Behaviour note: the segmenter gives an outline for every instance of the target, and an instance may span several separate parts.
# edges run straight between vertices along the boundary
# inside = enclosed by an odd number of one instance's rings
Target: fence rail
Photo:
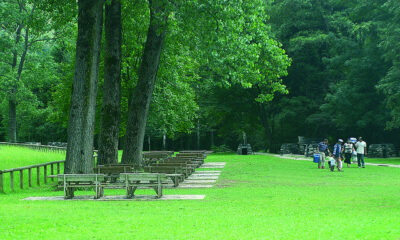
[[[14,143],[4,142],[0,142],[0,145],[11,146],[17,146],[30,148],[32,149],[46,151],[46,150],[55,151],[66,151],[66,147],[61,147],[45,145],[28,144],[20,143]]]
[[[20,175],[20,188],[23,189],[24,187],[24,170],[28,170],[28,183],[29,187],[32,187],[32,169],[36,169],[36,181],[38,186],[40,186],[40,168],[43,167],[44,169],[43,179],[45,184],[47,183],[48,174],[47,173],[48,167],[50,164],[50,175],[54,175],[54,167],[56,164],[57,168],[57,174],[61,173],[60,172],[60,165],[65,163],[65,160],[61,161],[55,161],[41,164],[26,166],[18,168],[8,169],[4,170],[0,170],[0,193],[4,193],[4,174],[6,173],[10,173],[10,186],[11,190],[14,190],[14,173],[19,171]],[[51,178],[52,181],[54,181],[54,178]]]

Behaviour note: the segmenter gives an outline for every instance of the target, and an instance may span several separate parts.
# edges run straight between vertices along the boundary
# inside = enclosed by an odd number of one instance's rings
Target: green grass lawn
[[[206,198],[201,200],[143,201],[105,202],[95,201],[24,201],[20,199],[31,196],[61,196],[63,192],[56,192],[51,184],[42,187],[5,194],[0,194],[0,227],[1,239],[400,239],[400,169],[368,166],[364,169],[354,168],[346,169],[342,172],[332,172],[317,169],[313,162],[282,159],[269,156],[258,156],[218,155],[208,156],[207,161],[223,161],[227,163],[215,187],[207,189],[166,189],[164,194],[205,194]],[[122,190],[106,190],[105,194],[125,194]],[[93,194],[93,192],[81,192],[80,194]]]
[[[400,165],[400,158],[365,158],[365,162],[369,163],[388,164]]]
[[[0,145],[0,170],[21,167],[31,165],[39,164],[48,162],[55,161],[65,160],[65,151],[43,151],[35,150],[25,147],[21,146],[14,146]]]

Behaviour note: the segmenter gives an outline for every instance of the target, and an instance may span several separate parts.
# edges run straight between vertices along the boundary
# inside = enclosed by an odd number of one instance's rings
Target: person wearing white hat
[[[334,145],[333,154],[335,161],[336,159],[338,171],[343,171],[342,168],[341,153],[342,155],[343,149],[342,147],[343,141],[342,139],[339,139],[337,143]]]

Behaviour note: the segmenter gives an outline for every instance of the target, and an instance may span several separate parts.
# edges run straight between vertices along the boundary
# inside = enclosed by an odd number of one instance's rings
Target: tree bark
[[[196,141],[197,139],[196,144],[196,149],[199,150],[200,150],[200,122],[198,118],[197,125],[197,127],[196,138],[197,136]]]
[[[164,132],[163,134],[162,149],[162,150],[166,150],[166,135]]]
[[[9,138],[9,142],[15,143],[17,141],[16,126],[16,101],[15,96],[11,96],[11,97],[9,100]]]
[[[147,38],[138,75],[138,82],[134,91],[133,97],[130,102],[128,113],[127,128],[125,136],[126,138],[122,160],[123,163],[132,163],[138,167],[142,167],[142,155],[144,136],[149,109],[157,74],[164,40],[167,26],[167,15],[164,1],[160,0],[149,0],[150,12],[150,24],[148,29]]]
[[[16,108],[17,104],[15,95],[17,91],[17,88],[16,83],[14,87],[13,85],[12,93],[10,94],[9,103],[9,123],[8,127],[9,131],[9,142],[13,143],[17,142],[17,127]],[[16,32],[15,44],[17,45],[20,42],[23,25],[22,23],[18,23],[18,26]],[[13,51],[12,69],[14,71],[17,65],[18,55],[17,50]],[[22,7],[20,4],[20,14],[22,11]]]
[[[10,95],[9,102],[9,141],[14,143],[17,142],[17,101],[16,96],[18,89],[18,82],[20,81],[27,53],[28,53],[29,45],[30,29],[28,25],[23,22],[19,22],[17,28],[16,33],[15,44],[16,46],[20,42],[22,29],[25,27],[24,43],[24,47],[18,65],[16,82],[13,85],[12,91]],[[17,66],[18,59],[18,55],[17,50],[14,50],[13,53],[12,70],[14,71]],[[20,10],[19,9],[20,15],[25,8],[26,8],[24,0],[18,2]],[[30,13],[29,14],[29,19],[32,19],[35,9],[35,5],[33,5]]]
[[[112,0],[110,5],[106,4],[105,9],[105,43],[104,66],[104,79],[103,96],[102,109],[100,121],[100,134],[99,138],[98,165],[107,164],[118,163],[118,146],[120,121],[121,81],[121,5],[120,0]]]
[[[259,112],[262,124],[264,128],[265,133],[268,138],[267,145],[268,150],[271,150],[273,138],[272,133],[273,135],[272,128],[272,124],[269,123],[269,121],[266,108],[264,104],[263,103],[259,103],[261,104],[258,104],[259,108]]]
[[[71,103],[68,126],[68,139],[67,152],[65,166],[65,173],[88,173],[93,172],[94,162],[92,161],[93,151],[94,124],[97,90],[99,63],[99,55],[101,47],[102,18],[104,0],[78,0],[78,35],[76,47],[76,55],[74,79],[71,99]]]

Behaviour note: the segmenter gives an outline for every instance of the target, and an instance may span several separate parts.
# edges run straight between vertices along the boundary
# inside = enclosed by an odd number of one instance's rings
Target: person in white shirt
[[[367,153],[367,145],[365,141],[363,141],[362,137],[359,137],[358,141],[355,145],[356,150],[357,154],[358,167],[360,168],[362,166],[364,169],[365,167],[364,157]]]
[[[349,167],[351,163],[352,152],[355,151],[354,146],[353,148],[353,144],[352,144],[350,139],[349,138],[345,144],[344,143],[344,147],[345,161],[344,161],[347,165],[347,167]]]

